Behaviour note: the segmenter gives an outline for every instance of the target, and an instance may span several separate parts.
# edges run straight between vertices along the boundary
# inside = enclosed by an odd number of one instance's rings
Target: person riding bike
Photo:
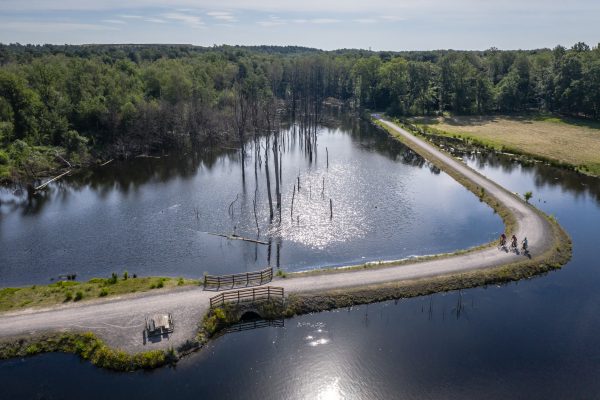
[[[527,251],[528,247],[528,242],[527,237],[525,237],[522,242],[522,247],[523,251]]]
[[[502,246],[502,247],[506,245],[506,237],[505,233],[502,233],[500,236],[500,246]]]
[[[514,235],[512,235],[511,242],[511,247],[516,249],[518,246],[518,241],[516,236]]]

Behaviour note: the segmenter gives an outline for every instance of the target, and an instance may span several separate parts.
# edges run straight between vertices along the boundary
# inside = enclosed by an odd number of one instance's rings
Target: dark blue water
[[[308,157],[303,137],[295,128],[283,128],[280,134],[282,211],[270,222],[266,185],[265,154],[266,138],[249,142],[247,148],[245,181],[242,176],[239,152],[199,155],[195,153],[176,154],[160,159],[142,159],[113,163],[93,171],[84,171],[50,186],[49,190],[32,199],[0,191],[0,286],[43,284],[62,274],[76,274],[81,281],[127,271],[131,274],[199,278],[206,272],[214,274],[236,273],[263,269],[267,264],[294,271],[326,266],[336,266],[450,251],[480,244],[497,237],[502,229],[501,221],[491,210],[445,174],[427,164],[422,158],[365,122],[339,114],[318,129],[315,157]],[[253,239],[257,238],[257,222],[260,230],[258,239],[272,244],[261,245],[214,236],[208,233],[236,234]],[[269,144],[268,149],[271,189],[275,198],[274,157]],[[301,190],[293,193],[299,176]],[[333,218],[330,212],[330,199],[333,205]],[[256,148],[260,148],[260,157],[255,156]]]
[[[179,363],[176,368],[166,368],[148,373],[117,374],[101,370],[80,361],[75,356],[54,354],[0,363],[0,384],[5,398],[82,398],[133,397],[279,399],[412,399],[512,398],[523,399],[600,399],[600,265],[598,254],[600,247],[600,182],[542,165],[523,167],[504,158],[486,157],[467,161],[512,191],[522,193],[531,189],[534,194],[533,202],[547,213],[555,215],[573,238],[574,252],[572,261],[562,269],[531,279],[501,286],[492,286],[411,299],[394,301],[287,319],[284,328],[267,328],[227,335],[213,342],[209,347]]]

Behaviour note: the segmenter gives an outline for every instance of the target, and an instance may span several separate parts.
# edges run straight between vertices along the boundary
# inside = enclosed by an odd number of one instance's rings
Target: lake
[[[160,396],[175,398],[313,399],[470,398],[504,399],[597,398],[600,391],[600,312],[600,278],[597,251],[600,232],[600,181],[540,164],[524,166],[504,156],[474,154],[464,159],[467,163],[513,192],[533,191],[532,203],[557,218],[573,239],[573,259],[561,269],[535,278],[514,283],[361,306],[287,319],[284,327],[273,327],[228,334],[212,342],[208,347],[178,363],[175,368],[163,368],[155,371],[120,374],[98,369],[72,355],[52,354],[0,362],[0,385],[6,398],[90,398]],[[319,136],[319,146],[327,142],[332,169],[335,139],[348,140],[358,154],[364,154],[366,164],[398,168],[396,180],[405,183],[404,191],[421,196],[437,190],[433,199],[415,199],[406,206],[426,215],[428,206],[438,219],[428,220],[433,226],[396,224],[387,229],[398,229],[400,237],[417,236],[424,246],[404,249],[398,244],[394,257],[415,253],[434,252],[445,246],[435,241],[451,231],[473,245],[499,228],[497,218],[471,194],[420,162],[406,162],[406,157],[391,157],[389,149],[408,155],[406,149],[371,130],[358,134],[352,127]],[[381,190],[369,200],[380,206],[382,198],[398,203],[398,196],[389,197]],[[393,178],[395,174],[380,170],[371,179]],[[462,212],[465,208],[480,216],[469,222]],[[355,235],[365,241],[372,235],[386,236],[376,230],[364,236]],[[328,246],[341,246],[332,240],[321,252],[316,245],[315,252],[327,253]],[[286,268],[302,268],[299,262],[288,261]],[[53,207],[53,199],[35,218]],[[282,266],[287,247],[284,242],[282,249]],[[362,212],[376,214],[372,206]],[[465,204],[456,199],[464,195]],[[409,181],[403,174],[416,177]],[[169,179],[183,179],[177,174]],[[363,126],[357,122],[350,127]]]
[[[465,189],[410,150],[366,122],[342,114],[332,115],[317,131],[317,150],[312,160],[308,157],[303,136],[293,127],[282,127],[279,137],[281,152],[281,219],[276,209],[274,219],[270,223],[265,168],[265,137],[250,143],[247,149],[245,179],[242,179],[239,151],[216,154],[176,154],[159,159],[147,158],[112,163],[91,171],[84,171],[51,185],[48,191],[36,197],[16,196],[5,189],[0,197],[0,276],[3,286],[43,284],[64,274],[76,274],[79,280],[110,276],[112,272],[129,274],[200,278],[204,273],[225,274],[259,270],[269,265],[289,271],[294,271],[451,251],[484,243],[498,236],[502,229],[501,219]],[[257,240],[257,224],[260,232],[259,240],[271,243],[267,245],[228,239],[210,234],[234,234]],[[274,199],[274,157],[269,145],[270,180]],[[300,192],[293,189],[300,179]],[[255,156],[255,148],[260,148],[260,158]]]

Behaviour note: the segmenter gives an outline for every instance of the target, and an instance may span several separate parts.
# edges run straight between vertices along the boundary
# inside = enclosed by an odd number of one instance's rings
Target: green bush
[[[107,279],[108,284],[116,284],[118,279],[118,278],[117,274],[113,272],[110,279],[109,277],[108,281]]]
[[[4,165],[8,164],[9,160],[9,156],[8,155],[5,151],[1,150],[0,151],[0,165]]]
[[[82,299],[83,297],[83,292],[79,291],[77,291],[74,298],[74,301],[78,301]]]
[[[64,301],[66,302],[72,300],[73,296],[72,292],[71,291],[67,291],[65,294],[65,299]]]
[[[108,292],[106,288],[102,288],[99,294],[99,297],[104,297],[108,295]]]
[[[79,151],[84,148],[88,141],[88,139],[80,135],[76,130],[70,130],[64,135],[63,140],[67,149],[69,153]]]

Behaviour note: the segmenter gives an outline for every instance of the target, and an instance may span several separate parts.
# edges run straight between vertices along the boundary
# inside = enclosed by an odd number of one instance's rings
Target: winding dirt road
[[[24,336],[41,332],[73,330],[94,332],[110,345],[133,353],[158,348],[177,347],[196,335],[198,322],[208,310],[209,298],[215,294],[195,287],[168,292],[155,291],[148,293],[59,306],[48,309],[30,309],[0,314],[0,337]],[[273,285],[283,287],[287,293],[301,293],[363,286],[442,275],[495,267],[521,260],[523,256],[498,250],[493,246],[464,254],[396,266],[350,271],[342,271],[325,275],[302,275],[274,281]],[[414,136],[392,123],[374,115],[378,119],[396,132],[414,150],[422,149],[431,154],[444,164],[485,190],[510,210],[518,223],[514,230],[518,238],[528,237],[532,256],[545,252],[553,242],[553,231],[548,221],[522,200],[436,147]],[[145,343],[143,337],[144,317],[158,312],[172,312],[176,326],[175,331],[168,339]]]

